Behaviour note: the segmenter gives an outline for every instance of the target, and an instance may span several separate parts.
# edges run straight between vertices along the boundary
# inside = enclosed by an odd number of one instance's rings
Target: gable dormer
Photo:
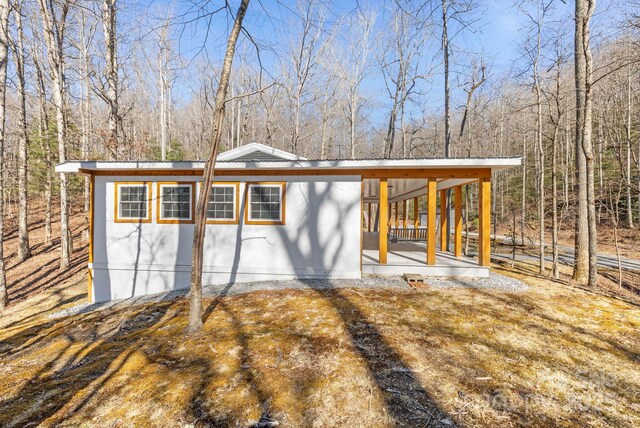
[[[225,152],[218,155],[217,161],[236,161],[240,162],[263,161],[293,161],[306,160],[305,158],[258,143],[251,143]]]

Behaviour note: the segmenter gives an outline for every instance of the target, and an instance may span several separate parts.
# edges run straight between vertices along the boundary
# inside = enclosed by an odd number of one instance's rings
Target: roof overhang
[[[517,157],[504,158],[393,159],[332,160],[260,161],[217,161],[216,166],[216,176],[311,176],[338,175],[361,176],[364,182],[364,201],[375,202],[378,198],[378,179],[386,177],[389,181],[389,203],[426,194],[425,178],[434,178],[438,180],[437,189],[442,190],[477,181],[478,179],[490,177],[492,173],[509,169],[521,165],[521,158]],[[56,173],[77,173],[97,175],[123,176],[148,175],[201,175],[205,165],[204,161],[144,162],[70,161],[56,166]]]
[[[245,162],[221,161],[216,162],[216,169],[223,172],[229,170],[244,170],[253,171],[257,170],[272,171],[295,170],[325,170],[330,175],[331,171],[344,170],[354,170],[356,176],[358,170],[376,170],[380,169],[401,170],[443,170],[488,169],[493,172],[510,168],[521,165],[521,157],[510,157],[508,158],[458,158],[436,159],[396,159],[354,160],[309,160],[287,161],[249,161]],[[164,162],[142,161],[124,161],[120,162],[100,161],[69,161],[56,166],[56,173],[89,173],[101,171],[116,174],[133,170],[140,171],[202,171],[205,165],[205,161],[174,161]]]

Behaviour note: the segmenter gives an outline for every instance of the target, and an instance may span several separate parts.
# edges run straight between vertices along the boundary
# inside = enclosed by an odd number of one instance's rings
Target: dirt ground
[[[11,305],[0,318],[0,426],[216,426],[394,426],[640,426],[640,305],[537,277],[527,264],[497,266],[496,271],[520,278],[532,287],[524,292],[470,289],[427,289],[422,291],[389,289],[296,290],[266,291],[206,300],[204,333],[190,338],[184,335],[189,308],[186,299],[118,308],[53,319],[48,315],[86,299],[85,250],[75,251],[73,272],[57,272],[55,247],[21,266],[9,263]],[[83,220],[75,215],[73,229],[79,243]],[[40,269],[35,263],[49,264]]]

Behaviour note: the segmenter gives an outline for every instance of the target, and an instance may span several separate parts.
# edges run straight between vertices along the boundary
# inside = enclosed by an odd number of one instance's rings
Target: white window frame
[[[229,187],[233,188],[233,219],[228,219],[210,218],[207,216],[206,222],[209,224],[238,224],[239,220],[239,182],[213,182],[212,185],[212,191],[214,187]],[[207,200],[207,214],[208,212],[209,202]]]
[[[157,222],[161,224],[164,223],[194,223],[194,199],[195,193],[194,189],[195,187],[193,182],[158,182],[157,209]],[[189,188],[189,218],[169,217],[164,217],[162,208],[163,202],[163,193],[162,189],[166,187],[184,187]]]
[[[152,216],[152,212],[151,197],[152,187],[150,182],[114,182],[115,189],[114,214],[114,221],[118,223],[140,223],[151,222]],[[146,190],[146,217],[125,217],[121,215],[121,189],[127,187],[127,188],[136,187],[144,187]]]
[[[251,182],[247,183],[246,194],[245,221],[246,224],[264,225],[285,225],[286,201],[286,183],[282,182]],[[279,189],[280,209],[279,214],[280,214],[278,219],[253,219],[251,213],[252,212],[251,207],[252,203],[251,198],[251,192],[253,187],[274,187]]]

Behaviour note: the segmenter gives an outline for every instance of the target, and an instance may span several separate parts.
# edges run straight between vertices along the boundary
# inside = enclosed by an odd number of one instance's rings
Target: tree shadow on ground
[[[0,426],[8,426],[39,425],[62,409],[81,391],[87,394],[82,400],[64,411],[67,417],[79,411],[126,362],[128,357],[138,349],[136,336],[142,331],[147,332],[159,323],[174,302],[163,302],[148,308],[142,307],[130,312],[123,310],[100,311],[86,315],[51,321],[30,328],[2,342],[3,346],[9,344],[9,355],[13,356],[46,346],[45,341],[65,339],[69,345],[62,349],[36,372],[12,397],[0,400]],[[18,349],[13,348],[16,342],[24,342]],[[43,394],[51,398],[42,401]]]
[[[386,340],[375,324],[369,321],[364,313],[349,299],[345,290],[324,290],[316,290],[321,296],[333,305],[341,318],[345,328],[349,335],[354,348],[362,358],[372,378],[382,394],[389,414],[396,425],[401,426],[410,426],[433,427],[454,426],[452,419],[435,401],[416,378],[413,369],[405,362],[401,356]]]

